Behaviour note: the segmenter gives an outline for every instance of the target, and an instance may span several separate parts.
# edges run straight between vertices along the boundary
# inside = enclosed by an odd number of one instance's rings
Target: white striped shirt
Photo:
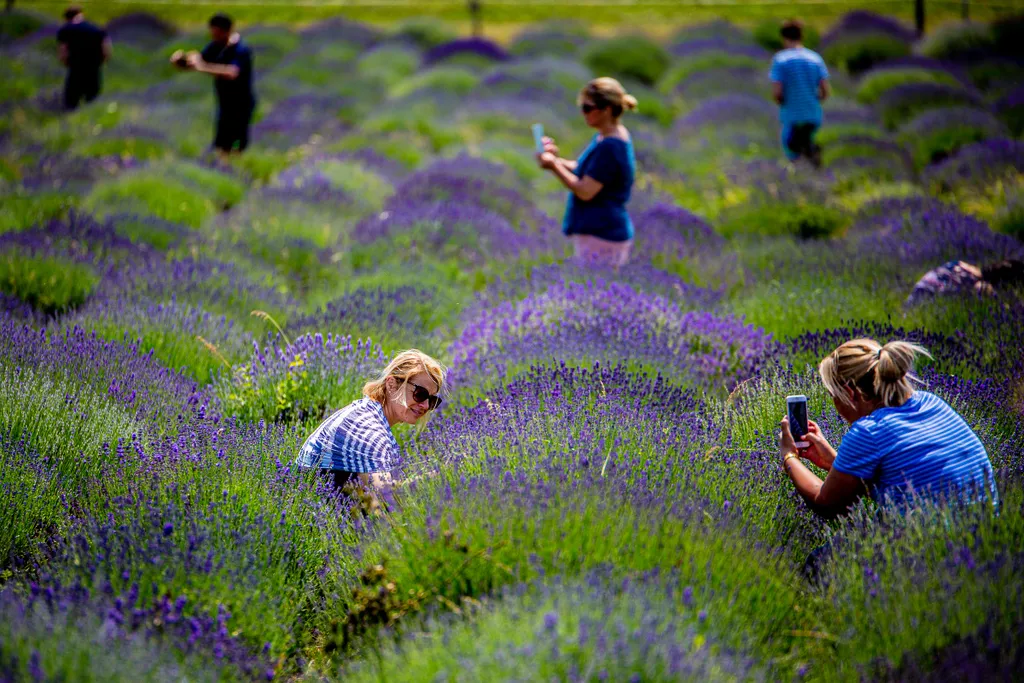
[[[390,471],[398,465],[399,448],[380,403],[368,398],[362,398],[335,412],[317,427],[303,444],[296,462],[300,467],[357,473],[368,473]]]

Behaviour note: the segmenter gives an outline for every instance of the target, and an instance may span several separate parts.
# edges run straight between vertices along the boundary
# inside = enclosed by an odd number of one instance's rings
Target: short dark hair
[[[209,26],[226,31],[230,31],[233,25],[232,19],[227,15],[223,13],[217,13],[211,17],[208,23]]]
[[[79,15],[83,13],[82,7],[78,5],[71,5],[66,8],[63,14],[65,20],[70,21]]]
[[[801,41],[803,37],[803,23],[797,20],[789,20],[784,22],[780,31],[782,38],[793,41]]]
[[[1014,259],[1008,259],[982,267],[982,279],[994,286],[998,287],[1003,286],[1015,286],[1024,284],[1024,262]]]

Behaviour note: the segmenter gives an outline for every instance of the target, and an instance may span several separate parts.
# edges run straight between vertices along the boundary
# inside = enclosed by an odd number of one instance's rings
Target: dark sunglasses
[[[591,113],[593,111],[602,109],[605,107],[594,104],[587,103],[583,103],[580,107],[582,113],[587,114]]]
[[[428,405],[430,410],[436,409],[442,403],[442,398],[437,395],[431,395],[427,389],[410,381],[408,383],[413,389],[412,396],[415,403],[421,403],[424,401],[429,401]]]

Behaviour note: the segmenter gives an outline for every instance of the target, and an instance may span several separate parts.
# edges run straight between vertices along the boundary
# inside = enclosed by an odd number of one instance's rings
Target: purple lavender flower
[[[922,182],[937,189],[946,191],[959,186],[979,186],[998,178],[1010,172],[1024,170],[1024,142],[1003,138],[981,142],[961,148],[955,155],[938,164],[925,169],[922,175]]]
[[[762,97],[746,94],[731,94],[718,96],[702,102],[675,123],[674,130],[682,134],[687,134],[696,129],[711,125],[718,126],[733,124],[749,125],[750,121],[760,121],[768,125],[775,120],[776,112],[770,101]]]
[[[847,13],[840,18],[834,27],[823,35],[820,44],[823,50],[830,45],[853,36],[868,34],[881,34],[910,43],[915,39],[913,30],[894,19],[877,13],[865,10],[856,10]]]
[[[514,303],[499,304],[465,326],[452,348],[455,381],[500,376],[538,362],[596,360],[649,364],[680,378],[694,377],[729,384],[743,378],[756,367],[771,341],[763,332],[736,319],[697,312],[684,313],[677,305],[659,296],[640,293],[626,285],[596,279],[585,284],[569,282],[550,286],[546,291]]]
[[[424,65],[430,66],[455,57],[470,55],[479,57],[498,62],[506,61],[510,58],[507,52],[499,45],[484,38],[474,37],[454,40],[437,46],[427,51],[424,56]]]

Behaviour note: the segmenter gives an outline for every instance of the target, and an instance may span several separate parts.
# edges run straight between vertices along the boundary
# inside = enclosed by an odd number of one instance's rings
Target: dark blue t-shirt
[[[211,42],[203,50],[201,54],[204,61],[211,63],[238,66],[239,74],[236,79],[214,78],[215,89],[221,109],[248,109],[254,107],[255,99],[252,86],[253,66],[252,51],[240,40],[235,43],[223,43]]]
[[[68,50],[68,70],[74,74],[93,74],[98,72],[103,61],[103,54],[102,45],[107,36],[106,32],[88,21],[82,21],[76,23],[70,22],[61,27],[57,34],[57,41],[66,45]]]
[[[580,178],[588,176],[601,183],[603,187],[591,201],[583,201],[570,192],[563,222],[563,234],[586,234],[610,241],[620,242],[632,239],[634,232],[632,222],[626,210],[626,205],[630,198],[636,170],[634,150],[631,142],[613,137],[600,138],[596,135],[578,159],[576,174]]]

